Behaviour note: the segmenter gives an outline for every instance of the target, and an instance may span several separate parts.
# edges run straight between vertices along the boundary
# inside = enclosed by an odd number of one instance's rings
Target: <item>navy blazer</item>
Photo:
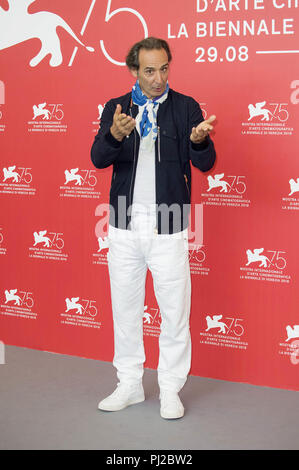
[[[214,164],[216,156],[213,142],[209,136],[201,144],[193,144],[190,140],[191,129],[204,120],[199,104],[192,98],[170,89],[166,100],[159,105],[157,116],[158,136],[155,143],[155,160],[157,223],[157,233],[174,233],[185,229],[188,225],[188,218],[190,209],[191,187],[191,173],[190,162],[203,172],[210,170]],[[110,193],[110,204],[112,208],[109,223],[118,228],[130,229],[130,210],[133,200],[133,195],[140,140],[139,134],[135,128],[129,136],[120,142],[112,136],[110,129],[117,104],[122,105],[122,112],[135,118],[138,112],[138,106],[132,103],[131,92],[118,98],[112,99],[105,105],[101,118],[100,128],[94,140],[91,150],[91,159],[96,168],[104,168],[113,165]],[[165,214],[165,204],[169,209],[168,217],[162,217],[162,207]]]

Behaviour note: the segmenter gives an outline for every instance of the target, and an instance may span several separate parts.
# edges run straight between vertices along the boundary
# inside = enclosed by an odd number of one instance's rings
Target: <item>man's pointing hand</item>
[[[215,115],[211,115],[207,120],[201,122],[197,127],[193,127],[192,130],[190,137],[190,140],[195,144],[201,143],[206,137],[213,129],[212,122],[214,122],[216,118],[216,116]]]
[[[122,141],[124,137],[128,136],[132,131],[136,125],[136,121],[132,117],[125,114],[121,112],[122,108],[120,104],[117,104],[115,112],[113,118],[113,123],[110,129],[110,131],[114,138],[119,141]]]

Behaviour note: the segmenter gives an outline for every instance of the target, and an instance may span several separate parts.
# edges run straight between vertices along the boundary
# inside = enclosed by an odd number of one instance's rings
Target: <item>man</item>
[[[184,414],[184,408],[178,394],[185,383],[190,369],[191,357],[191,344],[189,326],[191,288],[188,249],[188,217],[190,206],[191,180],[190,162],[202,171],[209,171],[215,162],[215,150],[209,135],[215,115],[204,121],[199,105],[191,98],[171,90],[168,85],[169,65],[172,57],[167,42],[156,38],[147,38],[134,45],[128,53],[126,63],[136,82],[131,92],[107,103],[102,114],[101,125],[92,147],[91,160],[98,169],[114,165],[110,193],[109,244],[108,260],[114,327],[114,354],[113,365],[117,368],[118,385],[115,391],[97,405],[100,410],[115,411],[145,400],[142,380],[145,357],[143,342],[143,321],[146,273],[149,268],[152,274],[155,294],[162,318],[159,346],[158,382],[160,389],[160,415],[166,419],[181,418]]]

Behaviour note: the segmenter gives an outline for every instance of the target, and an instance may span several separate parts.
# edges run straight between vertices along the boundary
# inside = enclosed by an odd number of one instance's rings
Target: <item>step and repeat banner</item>
[[[192,167],[193,220],[195,203],[202,208],[203,242],[188,241],[192,283],[191,329],[193,349],[191,374],[220,379],[299,390],[299,286],[298,265],[299,165],[298,161],[299,135],[299,0],[150,0],[146,2],[135,0],[0,0],[0,138],[1,160],[0,193],[0,252],[1,274],[0,297],[0,340],[6,344],[108,361],[113,359],[113,330],[107,258],[107,241],[98,230],[108,219],[109,193],[112,169],[97,170],[90,160],[90,149],[99,127],[103,108],[108,100],[128,92],[134,82],[124,63],[126,54],[133,43],[147,36],[158,36],[168,40],[173,53],[169,81],[171,88],[195,98],[200,104],[205,117],[215,113],[217,120],[212,136],[217,152],[216,165],[206,174]],[[157,368],[161,316],[153,290],[152,277],[148,272],[144,317],[144,335],[148,367]]]

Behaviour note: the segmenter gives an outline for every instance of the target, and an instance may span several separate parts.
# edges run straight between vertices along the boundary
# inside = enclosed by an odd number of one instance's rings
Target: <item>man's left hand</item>
[[[207,120],[201,122],[197,127],[193,127],[192,130],[190,137],[190,140],[195,144],[201,143],[206,137],[213,129],[213,126],[210,124],[215,121],[216,117],[215,115],[211,115]]]

